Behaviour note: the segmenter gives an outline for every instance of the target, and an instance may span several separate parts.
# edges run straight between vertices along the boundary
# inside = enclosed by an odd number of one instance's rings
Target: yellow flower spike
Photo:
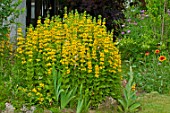
[[[104,65],[104,62],[100,62],[100,65]],[[103,59],[103,61],[104,61],[104,60]]]
[[[28,90],[25,88],[23,88],[23,92],[26,92]]]
[[[18,36],[17,41],[25,41],[25,38],[21,37],[19,37]]]
[[[43,104],[42,103],[44,100],[43,96],[42,98],[41,96],[39,99],[38,97],[39,103],[39,104]]]
[[[47,73],[49,75],[51,75],[52,71],[51,73],[51,70],[48,70]]]
[[[99,69],[101,70],[105,67],[102,66],[100,66]]]
[[[64,14],[64,19],[65,19],[69,16],[67,14]]]
[[[24,44],[24,42],[20,41],[18,42],[17,43],[18,46]]]
[[[28,59],[28,62],[32,62],[33,60],[32,59]]]
[[[93,70],[88,70],[88,73],[91,73],[92,71]]]
[[[87,68],[90,70],[92,70],[92,65],[90,64],[89,63]]]
[[[118,72],[122,72],[122,68],[121,70],[119,67]]]
[[[131,88],[133,92],[134,91],[136,90],[136,84],[133,84]]]
[[[104,49],[104,52],[107,53],[110,51],[108,49]]]
[[[1,49],[0,48],[0,52],[3,52],[5,50]]]
[[[19,47],[15,50],[18,52],[22,51],[22,48]],[[2,50],[3,50],[3,49],[2,48]]]
[[[95,73],[95,77],[98,78],[99,76],[99,74],[97,73]]]
[[[41,24],[41,20],[39,18],[37,21],[37,24]]]
[[[31,98],[32,94],[30,92],[27,94],[29,98],[30,96]]]
[[[40,92],[36,92],[36,94],[37,96],[41,94]]]
[[[17,31],[19,33],[23,32],[22,31],[22,28],[18,28]]]
[[[58,61],[54,58],[53,57],[52,62]]]
[[[41,91],[41,88],[37,88],[38,91]]]
[[[46,68],[47,67],[51,66],[51,63],[47,63],[49,64],[46,64]]]
[[[34,56],[30,54],[30,55],[27,56],[32,57]]]
[[[26,64],[26,61],[23,61],[20,63],[25,64]]]
[[[111,70],[111,72],[116,73],[116,71],[115,70]]]
[[[42,83],[38,84],[41,85],[39,86],[43,88],[45,85]]]
[[[38,91],[34,88],[33,87],[32,92],[36,93]]]
[[[80,69],[82,70],[80,71],[86,71],[86,68],[84,67]]]
[[[100,57],[105,57],[104,53],[102,52],[100,52]]]
[[[104,57],[100,57],[100,60],[101,62],[104,61]]]
[[[95,72],[99,72],[99,66],[97,65],[95,65]]]
[[[70,69],[67,69],[67,70],[66,74],[70,74]]]
[[[0,53],[1,56],[4,56],[4,54],[2,53]]]
[[[52,67],[51,67],[47,70],[52,71]]]

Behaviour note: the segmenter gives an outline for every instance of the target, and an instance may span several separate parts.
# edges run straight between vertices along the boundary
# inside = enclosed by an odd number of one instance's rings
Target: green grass
[[[151,92],[153,93],[146,94],[139,97],[139,100],[141,104],[141,110],[137,113],[170,113],[170,95],[161,95],[156,92]]]

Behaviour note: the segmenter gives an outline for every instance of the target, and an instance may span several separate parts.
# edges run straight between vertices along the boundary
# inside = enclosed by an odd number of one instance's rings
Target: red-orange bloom
[[[159,59],[159,61],[164,62],[162,61],[166,60],[166,57],[164,56],[160,56]]]
[[[149,52],[145,52],[145,56],[148,56],[150,53]]]
[[[160,52],[161,51],[157,49],[156,51],[155,49],[155,54],[159,54]]]

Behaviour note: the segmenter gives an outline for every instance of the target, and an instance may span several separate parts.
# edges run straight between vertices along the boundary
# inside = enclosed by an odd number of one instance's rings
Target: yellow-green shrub
[[[117,99],[120,95],[121,85],[120,86],[121,74],[120,76],[121,68],[121,62],[119,52],[115,45],[112,41],[112,33],[106,33],[105,20],[101,20],[101,16],[97,21],[94,17],[93,21],[91,16],[85,14],[78,14],[77,10],[75,13],[71,12],[69,14],[65,13],[63,20],[59,17],[55,17],[51,20],[47,18],[43,25],[39,19],[38,24],[36,28],[29,27],[28,29],[26,38],[23,38],[21,34],[19,35],[18,40],[17,56],[22,66],[25,81],[25,87],[19,88],[22,90],[26,89],[27,94],[31,97],[34,96],[32,100],[40,103],[50,101],[48,102],[52,102],[53,93],[54,91],[52,79],[52,65],[55,65],[56,69],[62,70],[62,79],[63,77],[62,86],[64,89],[70,87],[72,88],[76,86],[80,87],[83,83],[84,95],[91,97],[90,98],[93,106],[97,106],[106,96],[111,96]],[[41,88],[40,84],[45,85]],[[40,88],[40,90],[37,89]]]
[[[1,39],[0,42],[0,71],[1,75],[10,75],[11,74],[11,70],[7,69],[10,68],[11,65],[9,64],[12,62],[13,52],[13,45],[14,44],[10,43],[10,38],[8,33],[7,36],[6,34],[7,39]]]
[[[0,44],[0,56],[1,60],[3,58],[9,57],[9,55],[12,55],[12,51],[13,47],[12,43],[10,43],[10,38],[8,33],[7,36],[6,34],[7,39],[1,39]],[[3,60],[5,60],[4,58]],[[6,60],[7,60],[7,59],[6,58]]]

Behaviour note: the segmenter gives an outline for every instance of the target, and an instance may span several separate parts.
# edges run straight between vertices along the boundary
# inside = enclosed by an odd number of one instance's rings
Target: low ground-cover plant
[[[115,45],[112,41],[112,33],[107,33],[105,25],[105,20],[102,20],[100,15],[98,21],[94,18],[92,21],[92,17],[88,15],[84,12],[84,14],[79,14],[76,10],[74,14],[73,11],[68,14],[65,12],[63,20],[59,17],[55,17],[51,20],[47,18],[43,25],[39,19],[38,24],[36,28],[29,27],[26,38],[22,37],[21,29],[18,30],[18,37],[17,50],[16,57],[21,70],[22,70],[18,76],[24,76],[23,83],[19,84],[20,90],[27,95],[24,97],[26,101],[32,104],[37,104],[49,106],[51,104],[55,103],[55,99],[50,97],[54,97],[54,90],[52,72],[52,65],[54,65],[57,70],[61,70],[62,79],[62,83],[61,88],[65,90],[69,88],[71,90],[76,86],[80,87],[83,83],[83,91],[82,95],[90,97],[89,99],[91,102],[91,106],[96,106],[105,99],[106,96],[111,96],[114,98],[119,98],[121,94],[121,83],[120,85],[121,77],[120,73],[121,71],[121,62],[119,52]]]

